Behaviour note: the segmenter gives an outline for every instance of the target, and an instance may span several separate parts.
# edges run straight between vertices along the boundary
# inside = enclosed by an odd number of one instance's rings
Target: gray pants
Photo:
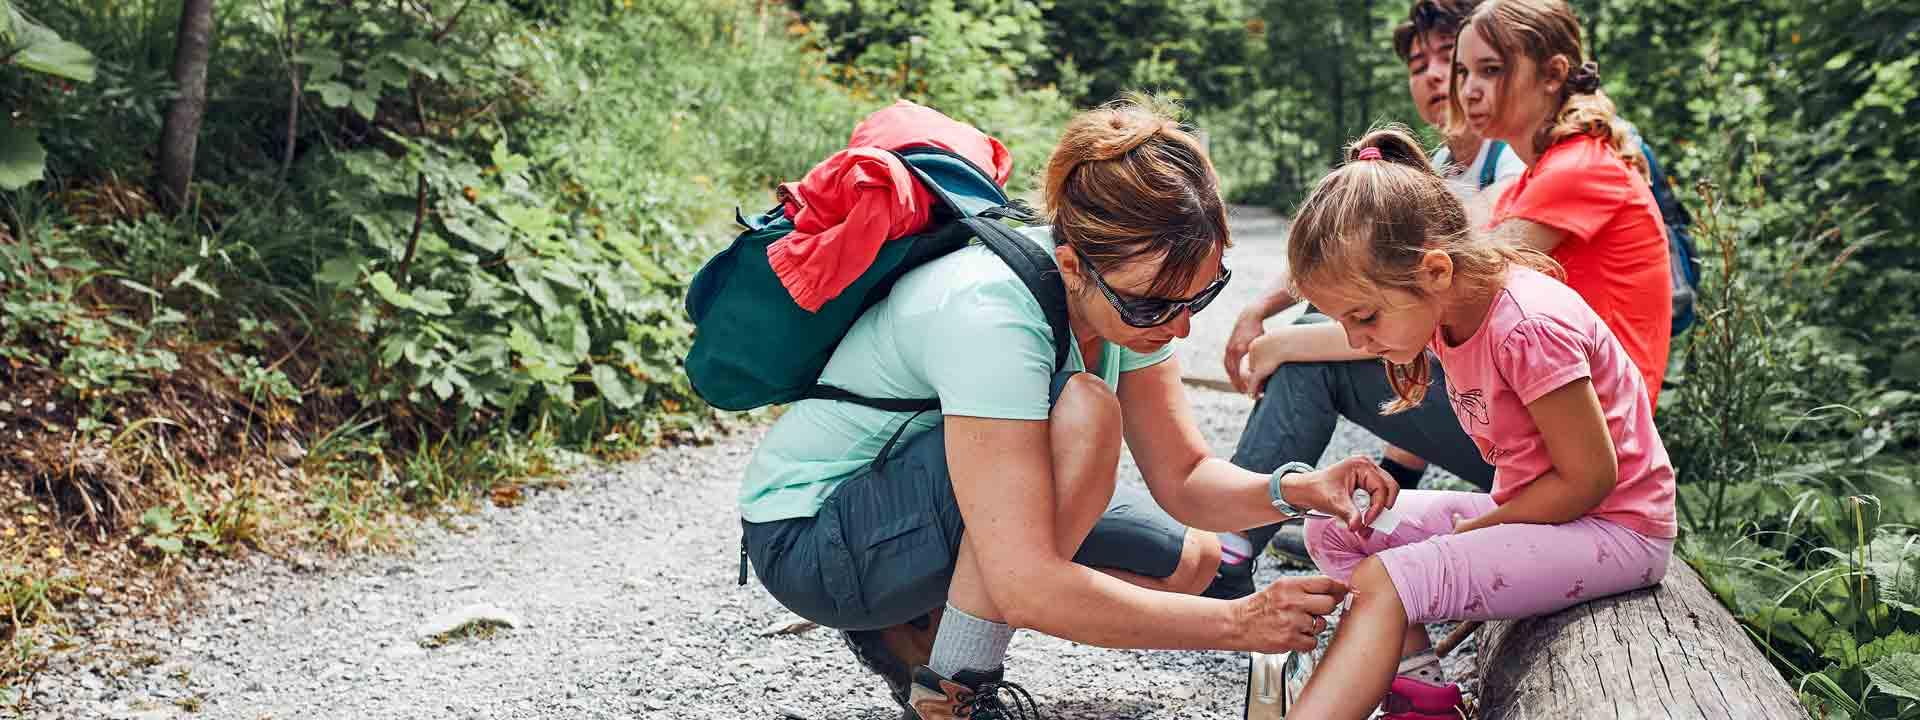
[[[1430,356],[1434,380],[1422,405],[1396,415],[1380,415],[1379,407],[1394,396],[1380,360],[1283,364],[1267,381],[1265,396],[1255,405],[1233,457],[1234,464],[1259,472],[1271,472],[1289,461],[1317,462],[1328,446],[1339,417],[1345,417],[1392,444],[1413,453],[1453,473],[1484,490],[1491,487],[1494,469],[1481,458],[1478,448],[1462,428],[1450,406],[1443,372]],[[1256,550],[1262,549],[1279,527],[1277,523],[1247,532]]]

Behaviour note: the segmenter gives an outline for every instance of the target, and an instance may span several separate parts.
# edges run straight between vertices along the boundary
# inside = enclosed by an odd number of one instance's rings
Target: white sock
[[[1003,668],[1005,653],[1015,630],[1007,625],[974,617],[948,604],[945,608],[934,642],[928,668],[948,679],[963,670],[971,670],[985,672]]]

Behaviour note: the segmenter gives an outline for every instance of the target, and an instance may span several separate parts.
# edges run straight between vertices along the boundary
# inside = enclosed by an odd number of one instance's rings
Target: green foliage
[[[1204,2],[1181,2],[1166,0],[1122,0],[1115,2],[1055,1],[1044,13],[1047,44],[1053,60],[1038,67],[1037,79],[1054,84],[1080,104],[1098,104],[1130,90],[1144,90],[1179,98],[1198,111],[1231,106],[1264,75],[1256,63],[1263,45],[1266,26],[1256,11],[1258,3],[1241,0],[1208,0]]]
[[[1033,0],[916,0],[875,9],[872,4],[835,0],[812,0],[798,8],[815,25],[795,24],[788,31],[803,34],[841,64],[829,76],[851,88],[855,97],[874,102],[875,110],[884,99],[899,97],[928,105],[1000,139],[1013,152],[1015,172],[1008,189],[1017,194],[1034,188],[1058,129],[1068,115],[1068,101],[1056,88],[1038,82],[1037,73],[1053,65],[1054,50],[1045,43],[1044,3]],[[829,77],[826,67],[810,71],[818,78]]]
[[[68,392],[97,416],[113,398],[144,392],[156,376],[179,369],[179,358],[161,342],[161,333],[186,319],[175,310],[154,314],[137,324],[125,316],[96,314],[78,299],[99,280],[118,274],[71,244],[55,242],[44,245],[0,244],[0,317],[0,357],[17,363],[56,368]],[[162,293],[126,277],[117,277],[120,287],[156,298]]]
[[[804,49],[787,16],[753,5],[654,0],[615,7],[555,3],[540,12],[555,24],[528,24],[510,3],[478,1],[344,8],[329,2],[223,8],[201,164],[203,215],[167,222],[117,201],[141,196],[114,181],[128,154],[157,136],[160,107],[146,98],[149,68],[170,54],[154,31],[172,22],[162,3],[83,3],[39,8],[65,28],[84,27],[104,54],[96,90],[57,94],[13,85],[40,117],[78,121],[46,139],[59,175],[103,184],[50,202],[28,195],[18,244],[0,243],[8,261],[0,286],[7,310],[0,345],[11,359],[57,372],[103,419],[113,403],[182,368],[177,348],[210,341],[226,347],[205,356],[242,399],[299,404],[316,386],[288,379],[286,335],[305,338],[300,357],[321,359],[320,387],[345,386],[357,404],[389,408],[396,437],[450,431],[468,437],[516,428],[550,427],[557,442],[592,443],[612,432],[639,441],[699,422],[700,407],[677,368],[692,332],[678,305],[684,282],[713,246],[705,231],[776,182],[797,178],[839,145],[854,122],[882,102],[835,84],[823,57]],[[1002,134],[1036,164],[1063,105],[1001,96],[951,72],[1000,46],[982,39],[966,47],[938,45],[938,74],[924,84],[1003,123]],[[235,326],[275,327],[265,344]],[[212,307],[234,307],[232,322],[207,314]],[[1019,64],[998,56],[991,73]]]
[[[64,39],[48,28],[34,22],[7,0],[0,0],[0,65],[8,65],[55,78],[85,83],[93,81],[95,74],[95,59],[85,48]],[[14,125],[15,119],[10,116],[0,128],[0,191],[16,190],[41,179],[46,155],[33,129]]]
[[[1693,204],[1704,269],[1698,325],[1676,346],[1684,367],[1660,409],[1661,430],[1680,480],[1680,510],[1690,534],[1682,549],[1795,685],[1816,717],[1920,718],[1920,708],[1907,696],[1913,652],[1920,651],[1920,564],[1913,531],[1920,521],[1920,465],[1896,419],[1910,412],[1911,392],[1887,389],[1872,379],[1862,360],[1873,352],[1823,313],[1831,287],[1821,280],[1833,264],[1814,255],[1821,239],[1842,232],[1851,217],[1790,216],[1796,200],[1771,197],[1765,171],[1734,159],[1758,146],[1742,131],[1705,135],[1685,152],[1709,178]],[[1751,107],[1737,85],[1723,112],[1748,113]]]
[[[1887,502],[1871,495],[1808,498],[1796,520],[1779,530],[1757,531],[1737,536],[1706,535],[1689,538],[1684,550],[1704,572],[1709,585],[1793,679],[1815,716],[1865,718],[1920,718],[1920,706],[1912,695],[1915,652],[1920,654],[1920,548],[1906,526],[1888,522],[1883,514]]]
[[[1405,2],[1354,2],[1350,0],[1313,0],[1306,2],[1254,2],[1256,16],[1247,26],[1262,31],[1247,59],[1251,81],[1229,97],[1234,102],[1200,113],[1200,126],[1211,129],[1214,155],[1233,201],[1289,207],[1342,157],[1344,146],[1373,127],[1393,121],[1421,127],[1406,89],[1405,70],[1391,47],[1391,28],[1407,16]]]
[[[141,546],[168,556],[179,556],[191,550],[224,554],[241,543],[251,540],[257,528],[258,519],[252,496],[247,494],[225,500],[213,501],[183,482],[180,486],[179,506],[158,505],[150,508],[140,516],[135,533],[139,538]]]
[[[1804,281],[1818,284],[1823,291],[1803,294],[1807,316],[1825,326],[1841,351],[1857,356],[1870,382],[1892,388],[1920,388],[1920,363],[1912,359],[1920,341],[1920,315],[1912,312],[1911,298],[1920,295],[1920,236],[1912,232],[1920,202],[1920,186],[1908,181],[1920,160],[1920,137],[1912,120],[1920,115],[1920,84],[1914,78],[1920,40],[1910,29],[1920,22],[1920,9],[1911,4],[1850,0],[1823,4],[1774,0],[1725,6],[1633,0],[1583,1],[1608,89],[1628,116],[1638,121],[1680,179],[1701,178],[1716,165],[1729,162],[1756,181],[1739,187],[1737,201],[1764,195],[1768,209],[1744,220],[1779,241],[1766,250],[1776,270],[1807,265]],[[1897,409],[1899,442],[1911,448],[1920,440],[1920,427],[1910,410]],[[1704,141],[1721,133],[1734,133],[1735,141],[1722,145]],[[1802,232],[1811,223],[1820,232]]]
[[[56,641],[47,628],[37,626],[55,619],[60,604],[80,595],[83,584],[71,575],[48,575],[9,561],[0,565],[0,679],[29,675],[41,666],[44,651]],[[12,706],[20,700],[19,696],[9,696],[10,686],[0,686],[0,706]]]

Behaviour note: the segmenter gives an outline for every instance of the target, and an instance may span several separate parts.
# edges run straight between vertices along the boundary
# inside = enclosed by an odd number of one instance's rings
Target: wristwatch
[[[1269,481],[1269,492],[1271,505],[1277,510],[1286,515],[1292,517],[1304,515],[1305,513],[1289,503],[1283,497],[1281,483],[1283,478],[1289,474],[1313,472],[1315,468],[1307,463],[1295,461],[1284,464],[1271,474]]]

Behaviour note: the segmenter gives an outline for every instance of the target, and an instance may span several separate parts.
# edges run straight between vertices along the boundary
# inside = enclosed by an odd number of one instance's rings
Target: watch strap
[[[1305,514],[1284,499],[1282,491],[1282,481],[1285,476],[1290,474],[1310,472],[1316,470],[1312,465],[1302,462],[1295,461],[1282,465],[1271,474],[1269,480],[1269,492],[1271,505],[1277,510],[1289,516],[1299,516]]]

